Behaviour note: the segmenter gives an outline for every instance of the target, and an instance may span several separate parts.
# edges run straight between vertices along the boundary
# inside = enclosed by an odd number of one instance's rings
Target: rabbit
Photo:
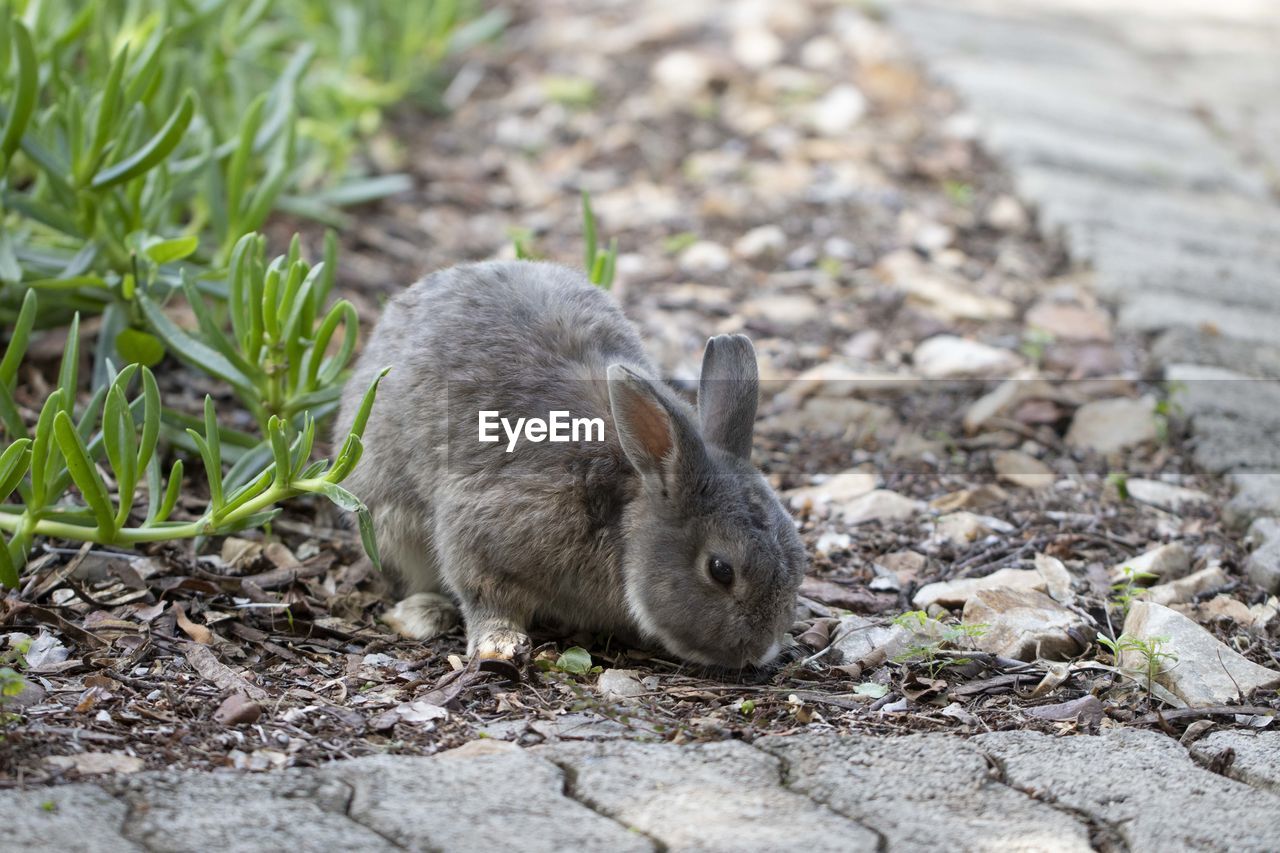
[[[370,507],[382,557],[408,595],[382,618],[405,637],[429,640],[465,620],[469,655],[509,660],[528,652],[528,630],[535,620],[657,644],[690,663],[735,668],[768,663],[780,650],[808,559],[795,523],[749,458],[759,383],[754,348],[745,335],[714,336],[706,344],[696,410],[659,380],[638,335],[611,297],[576,271],[546,262],[494,261],[453,267],[430,275],[390,300],[347,384],[337,420],[338,436],[350,430],[362,394],[379,370],[390,365],[364,432],[364,454],[346,484]],[[554,409],[605,422],[603,440],[567,442],[482,443],[478,439],[478,412],[496,411],[506,418],[545,417]]]

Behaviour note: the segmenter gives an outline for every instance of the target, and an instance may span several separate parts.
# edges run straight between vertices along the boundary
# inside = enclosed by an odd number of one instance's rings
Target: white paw
[[[512,629],[495,629],[476,640],[473,655],[482,660],[496,659],[510,661],[515,660],[522,652],[527,656],[529,645],[529,637],[520,632]]]
[[[400,601],[382,616],[382,621],[405,638],[417,640],[429,640],[448,632],[459,624],[460,616],[457,606],[445,595],[437,593],[417,593]]]

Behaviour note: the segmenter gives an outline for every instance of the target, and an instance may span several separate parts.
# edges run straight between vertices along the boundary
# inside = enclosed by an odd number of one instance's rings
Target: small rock
[[[1155,548],[1129,560],[1124,561],[1111,567],[1110,572],[1113,582],[1125,580],[1127,569],[1131,569],[1133,574],[1144,573],[1154,575],[1159,581],[1170,581],[1187,575],[1191,569],[1191,555],[1181,543],[1174,542]]]
[[[858,361],[869,362],[876,360],[881,354],[884,344],[884,336],[880,331],[873,329],[864,329],[853,336],[842,348],[842,352],[847,356]]]
[[[1159,604],[1168,605],[1190,601],[1197,596],[1213,589],[1224,586],[1231,580],[1219,564],[1215,563],[1177,580],[1152,586],[1142,593],[1143,599]]]
[[[942,516],[937,519],[931,541],[941,544],[967,545],[991,533],[992,529],[984,518],[973,513],[961,511]]]
[[[844,59],[843,52],[838,42],[829,36],[818,36],[811,39],[802,46],[800,54],[800,63],[808,68],[819,70],[829,70],[837,68]]]
[[[1071,604],[1074,600],[1074,594],[1072,590],[1072,576],[1061,560],[1039,552],[1034,559],[1035,570],[1045,579],[1045,591],[1056,601],[1063,604]]]
[[[980,650],[1015,659],[1030,661],[1038,657],[1051,660],[1064,660],[1081,652],[1080,644],[1071,632],[1081,632],[1087,627],[1082,617],[1059,604],[1044,593],[1032,590],[1002,589],[988,589],[979,591],[964,604],[962,622],[969,625],[986,625],[985,629],[973,642]]]
[[[817,320],[823,316],[823,308],[811,297],[800,295],[774,294],[755,298],[742,303],[740,309],[742,316],[750,318],[757,318],[779,327],[791,328]]]
[[[713,274],[723,272],[729,268],[732,260],[730,252],[724,247],[719,244],[710,241],[700,240],[687,247],[681,254],[679,258],[679,267],[686,273],[694,276]]]
[[[663,93],[674,100],[696,96],[708,88],[715,75],[714,65],[708,58],[688,50],[677,50],[666,54],[654,64],[651,71],[652,77],[663,88]]]
[[[833,633],[834,640],[832,646],[840,655],[843,663],[870,668],[892,660],[914,646],[938,644],[943,638],[944,627],[940,623],[932,619],[919,622],[912,620],[904,624],[882,625],[860,616],[843,616]]]
[[[924,377],[934,379],[971,378],[988,378],[1006,375],[1020,368],[1023,363],[1021,358],[1013,352],[952,335],[937,335],[918,345],[913,354],[913,362],[918,372]]]
[[[1006,194],[1002,194],[995,199],[986,210],[984,220],[987,225],[997,230],[1012,233],[1021,233],[1026,231],[1030,223],[1028,214],[1022,204],[1015,198]]]
[[[951,227],[935,222],[927,222],[920,225],[912,236],[912,246],[928,255],[935,255],[950,246],[955,238],[955,231]]]
[[[1236,489],[1236,493],[1223,509],[1223,518],[1233,529],[1244,529],[1257,517],[1280,516],[1280,470],[1276,471],[1249,471],[1232,474],[1229,478]]]
[[[1036,304],[1026,314],[1026,323],[1028,327],[1049,333],[1057,340],[1074,341],[1111,341],[1110,315],[1103,309],[1050,299]]]
[[[1202,621],[1211,621],[1221,619],[1229,620],[1242,627],[1250,627],[1254,621],[1254,614],[1248,605],[1233,596],[1226,594],[1220,594],[1207,601],[1200,604],[1196,610]]]
[[[912,518],[924,509],[924,503],[889,490],[877,489],[862,496],[844,505],[841,509],[842,516],[848,524],[859,524],[871,521],[900,521]]]
[[[826,531],[819,536],[814,546],[815,551],[820,555],[827,555],[836,551],[848,549],[852,543],[852,539],[849,534]]]
[[[994,484],[985,484],[975,488],[965,489],[943,495],[930,501],[930,507],[942,513],[952,512],[962,509],[981,509],[1002,504],[1009,500],[1009,494],[999,486]]]
[[[1040,571],[1006,568],[980,578],[960,579],[931,583],[921,588],[913,598],[913,604],[917,609],[926,610],[934,604],[950,607],[961,606],[980,591],[1001,588],[1024,590],[1045,591],[1047,587],[1046,579]]]
[[[1280,592],[1280,519],[1258,518],[1251,525],[1246,539],[1256,546],[1247,559],[1245,567],[1250,580],[1270,593]]]
[[[847,132],[857,125],[866,113],[868,106],[866,98],[857,88],[847,84],[842,84],[834,87],[819,100],[810,105],[808,113],[808,124],[819,133],[828,136],[836,136]]]
[[[1027,489],[1039,490],[1052,487],[1056,479],[1054,472],[1044,463],[1029,454],[1019,451],[996,451],[992,457],[993,466],[999,479]]]
[[[1280,673],[1249,661],[1215,638],[1206,630],[1187,617],[1159,604],[1138,600],[1132,603],[1124,625],[1124,633],[1146,643],[1162,637],[1157,651],[1176,656],[1176,662],[1165,661],[1156,680],[1190,707],[1208,707],[1247,698],[1256,690],[1280,687]],[[1120,664],[1128,672],[1145,672],[1148,666],[1145,657],[1138,649],[1122,653]]]
[[[1117,398],[1094,401],[1081,406],[1077,411],[1065,438],[1068,445],[1074,448],[1108,454],[1131,448],[1156,439],[1155,402],[1151,397],[1141,399]]]
[[[58,755],[45,757],[45,762],[60,769],[73,769],[82,775],[97,775],[114,773],[125,774],[135,773],[143,769],[144,762],[141,758],[121,753],[86,752],[67,756]]]
[[[1207,503],[1210,499],[1209,495],[1201,491],[1177,486],[1159,481],[1147,479],[1127,479],[1124,486],[1130,497],[1141,502],[1173,512],[1179,511],[1185,507]]]
[[[605,669],[598,677],[596,687],[602,697],[608,700],[630,699],[643,694],[648,691],[640,681],[636,671],[627,669]]]
[[[914,581],[919,574],[927,566],[927,559],[924,555],[910,550],[887,553],[874,558],[873,563],[875,568],[882,569],[895,575],[901,584],[906,584]]]
[[[230,726],[250,724],[255,722],[262,716],[263,708],[259,703],[240,693],[233,693],[225,699],[214,713],[213,717],[216,722]]]
[[[808,505],[818,505],[831,503],[845,504],[874,490],[877,484],[877,478],[875,474],[857,470],[849,470],[835,475],[819,484],[789,490],[784,493],[793,508],[801,509]]]
[[[732,55],[742,65],[753,70],[762,70],[780,61],[784,53],[785,45],[773,32],[762,27],[751,27],[741,29],[734,33],[731,44]]]
[[[733,252],[745,260],[755,260],[763,258],[780,256],[786,250],[787,238],[785,233],[779,226],[771,224],[757,227],[750,230],[737,239],[733,245]]]
[[[1056,390],[1043,380],[1010,379],[1003,382],[994,389],[970,405],[963,418],[963,424],[967,434],[973,434],[979,431],[993,418],[1006,415],[1024,401],[1036,399],[1054,399]]]

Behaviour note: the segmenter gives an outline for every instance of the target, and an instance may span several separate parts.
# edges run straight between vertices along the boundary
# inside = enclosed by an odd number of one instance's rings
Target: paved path
[[[1054,737],[1028,732],[992,733],[968,740],[936,734],[895,737],[803,736],[680,746],[629,741],[569,742],[527,750],[502,742],[482,740],[435,757],[375,757],[335,763],[324,768],[255,775],[228,773],[145,774],[90,784],[0,793],[6,849],[78,851],[289,850],[596,850],[853,851],[949,849],[983,851],[1189,850],[1274,851],[1280,844],[1280,733],[1218,732],[1197,743],[1190,753],[1158,733],[1120,730],[1094,737]],[[1201,767],[1230,748],[1235,756],[1224,777]]]
[[[1014,174],[1019,194],[1038,209],[1038,225],[1047,236],[1060,236],[1073,260],[1094,269],[1096,290],[1118,306],[1120,327],[1151,335],[1154,364],[1186,387],[1182,400],[1197,434],[1196,460],[1206,469],[1231,476],[1241,489],[1231,510],[1241,525],[1258,515],[1280,515],[1280,445],[1273,438],[1280,423],[1280,382],[1240,386],[1227,380],[1251,377],[1280,378],[1280,27],[1280,6],[1268,0],[1180,0],[973,0],[965,3],[905,0],[889,4],[893,23],[937,77],[960,93],[980,122],[981,139]]]

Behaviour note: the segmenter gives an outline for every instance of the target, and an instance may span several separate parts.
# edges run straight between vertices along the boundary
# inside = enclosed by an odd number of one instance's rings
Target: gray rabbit
[[[808,561],[793,521],[749,459],[759,385],[754,349],[745,335],[717,336],[707,342],[696,411],[655,377],[637,334],[611,298],[576,272],[550,263],[490,262],[454,267],[429,276],[390,301],[347,386],[337,425],[338,435],[350,428],[363,390],[382,366],[389,366],[365,433],[365,453],[347,483],[371,508],[382,556],[409,594],[383,618],[407,638],[429,639],[456,626],[459,606],[467,627],[469,655],[511,659],[534,620],[655,643],[692,662],[735,667],[772,660],[793,618],[795,595]],[[604,425],[602,436],[587,430],[559,443],[526,430],[523,443],[480,441],[482,412],[544,420],[555,410]]]

